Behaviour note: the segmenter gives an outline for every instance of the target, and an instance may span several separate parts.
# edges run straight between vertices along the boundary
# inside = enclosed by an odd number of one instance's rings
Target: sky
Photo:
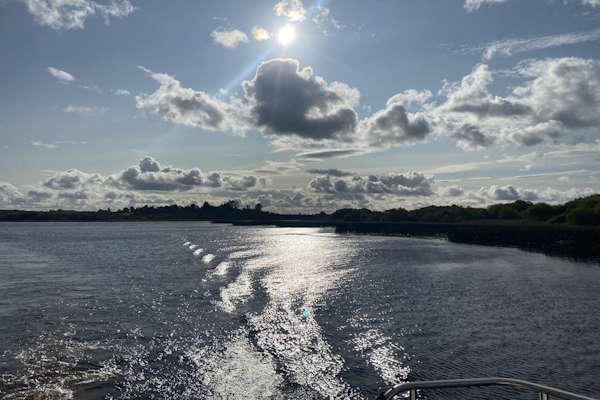
[[[600,192],[600,0],[394,0],[386,1],[320,0],[245,1],[75,0],[0,0],[0,209],[98,209],[148,205],[222,203],[233,198],[248,206],[260,202],[265,209],[282,212],[316,212],[348,207],[365,207],[378,210],[452,204],[480,207],[517,200],[557,203]]]

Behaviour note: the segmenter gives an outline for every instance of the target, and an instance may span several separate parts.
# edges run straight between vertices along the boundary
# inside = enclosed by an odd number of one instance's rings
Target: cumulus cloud
[[[283,0],[274,5],[274,10],[277,16],[282,16],[287,17],[289,21],[296,22],[300,22],[306,19],[306,11],[301,0]]]
[[[448,84],[444,89],[447,96],[446,101],[438,107],[430,111],[439,126],[448,131],[463,144],[476,145],[482,147],[493,143],[497,140],[525,145],[534,145],[550,141],[554,142],[570,134],[572,140],[587,129],[600,127],[600,116],[596,111],[600,106],[600,69],[597,61],[578,58],[550,58],[538,60],[529,60],[518,65],[512,72],[523,80],[522,84],[513,88],[508,96],[499,96],[491,94],[489,87],[494,80],[494,75],[485,64],[479,65],[458,83]]]
[[[242,106],[232,103],[225,102],[215,98],[204,92],[182,87],[179,81],[167,74],[154,72],[143,67],[140,67],[146,74],[160,84],[159,88],[151,94],[144,94],[136,96],[136,106],[140,109],[149,108],[165,120],[185,125],[208,130],[223,130],[228,129],[235,130],[239,127],[237,119],[243,113]]]
[[[23,195],[16,187],[11,184],[7,182],[0,182],[0,204],[7,206],[17,206],[23,203],[25,199]]]
[[[360,130],[365,139],[371,146],[378,147],[387,147],[395,144],[412,143],[422,140],[431,132],[431,127],[424,115],[410,113],[399,103],[389,103],[385,109],[378,111],[371,116],[362,121],[360,125]]]
[[[398,174],[392,173],[384,175],[354,176],[350,178],[337,177],[330,175],[325,175],[314,178],[309,183],[309,189],[314,192],[327,194],[336,198],[347,199],[352,199],[364,201],[369,197],[385,198],[390,196],[395,197],[428,196],[433,194],[432,187],[433,179],[417,172],[411,172],[404,174]]]
[[[568,128],[579,128],[596,127],[600,125],[600,115],[597,111],[600,107],[600,70],[598,61],[572,57],[568,58],[535,60],[524,63],[518,67],[518,71],[522,76],[532,78],[526,84],[514,89],[514,94],[522,99],[533,110],[534,118],[538,123],[553,121],[557,121]]]
[[[205,175],[199,168],[193,168],[188,170],[171,167],[162,167],[157,161],[150,157],[147,157],[140,161],[139,165],[130,167],[117,175],[114,181],[116,185],[130,189],[144,191],[148,190],[155,191],[185,191],[190,190],[196,187],[217,187],[221,186],[221,177],[217,174]]]
[[[238,196],[252,197],[251,191],[263,191],[267,184],[267,179],[248,174],[252,171],[226,173],[222,172],[204,172],[198,168],[185,169],[162,165],[151,157],[145,157],[136,165],[126,168],[111,175],[92,174],[75,169],[55,172],[41,182],[39,186],[30,188],[26,195],[10,184],[0,186],[0,205],[13,204],[36,208],[51,207],[70,207],[80,209],[91,209],[109,206],[124,206],[150,204],[164,205],[176,203],[183,204],[197,201],[200,194],[204,199],[219,202]]]
[[[75,80],[74,76],[67,72],[53,67],[48,67],[48,72],[61,83],[67,83],[71,82]]]
[[[445,197],[458,197],[462,196],[465,192],[463,188],[458,186],[447,186],[449,187],[444,187],[439,190],[439,194]]]
[[[135,96],[138,108],[149,108],[166,120],[207,130],[243,133],[258,129],[278,149],[298,151],[297,158],[316,159],[354,155],[401,145],[412,144],[441,136],[453,137],[459,146],[468,150],[509,143],[529,146],[539,144],[581,140],[595,128],[600,127],[600,115],[596,111],[600,106],[600,69],[597,61],[578,58],[554,58],[524,61],[510,70],[510,77],[518,79],[518,84],[502,95],[497,95],[496,74],[486,64],[480,64],[457,82],[446,82],[435,97],[429,90],[404,90],[391,97],[383,108],[359,120],[356,110],[360,99],[360,91],[342,82],[329,82],[314,73],[310,66],[301,68],[297,60],[276,58],[264,62],[259,65],[253,78],[242,83],[243,97],[217,98],[202,91],[182,87],[179,81],[169,75],[142,69],[161,85],[154,93]]]
[[[90,0],[23,0],[25,3],[29,12],[40,25],[49,27],[56,30],[60,30],[83,29],[87,19],[96,15],[102,16],[108,25],[110,18],[123,18],[133,13],[135,9],[129,0],[112,0],[108,3],[101,3]]]
[[[56,173],[41,183],[42,185],[50,189],[59,190],[76,189],[81,187],[85,184],[98,184],[102,183],[104,179],[99,174],[89,174],[76,169],[70,169],[66,171],[61,171]]]
[[[225,181],[227,185],[227,189],[235,191],[245,191],[251,188],[253,188],[259,185],[259,181],[264,186],[264,178],[258,178],[254,176],[243,176],[241,177],[226,177]]]
[[[487,117],[512,117],[527,114],[530,110],[528,106],[519,102],[493,95],[489,92],[488,87],[494,80],[493,75],[488,66],[484,64],[480,64],[469,74],[462,78],[461,82],[448,85],[445,89],[448,95],[447,100],[441,110],[444,111],[460,113],[468,113],[478,118]]]
[[[252,34],[255,40],[262,41],[267,40],[271,38],[270,34],[265,28],[257,26],[252,27]]]
[[[273,59],[260,64],[253,79],[242,83],[245,95],[252,105],[251,111],[255,124],[269,135],[294,135],[309,140],[337,139],[343,141],[345,136],[353,132],[357,124],[357,115],[353,108],[357,104],[360,95],[358,91],[340,82],[327,83],[323,78],[314,75],[310,66],[300,69],[298,61],[290,59]]]
[[[491,145],[495,142],[495,138],[487,135],[481,131],[479,127],[466,123],[456,130],[452,135],[456,139],[459,146],[467,150],[475,149],[479,149],[487,147]]]
[[[231,30],[216,30],[211,33],[211,36],[215,42],[227,48],[233,48],[237,47],[241,43],[247,43],[248,39],[247,35],[243,32],[237,29]]]
[[[533,201],[538,199],[538,195],[535,191],[519,188],[511,185],[501,186],[495,185],[489,186],[491,187],[481,189],[480,193],[494,200],[506,201],[510,201],[523,200]]]
[[[38,190],[29,190],[27,193],[28,198],[33,202],[38,203],[51,199],[53,196],[51,192]]]

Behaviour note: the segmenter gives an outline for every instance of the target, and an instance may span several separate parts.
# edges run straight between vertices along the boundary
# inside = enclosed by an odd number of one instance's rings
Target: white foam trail
[[[229,255],[229,259],[236,260],[234,259],[239,259],[255,257],[261,256],[264,253],[259,249],[248,249],[246,250],[234,251]]]
[[[58,385],[42,385],[37,388],[29,390],[25,390],[10,394],[9,394],[2,398],[4,400],[9,400],[16,399],[14,400],[29,399],[39,399],[62,400],[69,400],[73,399],[73,391],[69,389],[63,387],[57,384]]]
[[[195,256],[199,256],[203,251],[203,249],[201,248],[197,249],[193,252],[194,257]]]
[[[226,312],[231,313],[235,310],[237,305],[240,304],[245,303],[252,294],[252,283],[250,277],[247,272],[243,271],[237,278],[236,280],[220,290],[220,294],[221,300],[218,304],[219,308]]]
[[[284,398],[278,389],[283,383],[283,379],[277,374],[274,362],[271,356],[266,353],[257,351],[250,343],[247,338],[247,332],[239,331],[238,335],[231,341],[224,344],[225,349],[219,348],[208,349],[206,348],[189,350],[186,355],[203,374],[201,379],[204,386],[211,388],[212,398],[223,399],[265,399]]]
[[[227,261],[222,261],[222,262],[218,264],[219,265],[215,268],[214,273],[215,275],[222,276],[226,275],[228,270],[231,266],[232,265],[231,262]]]
[[[206,264],[206,265],[210,264],[210,262],[216,257],[212,254],[207,254],[202,258],[202,262]]]
[[[187,241],[183,243],[183,246],[186,247],[190,245],[192,243],[189,241]]]
[[[301,386],[310,388],[326,398],[361,398],[360,394],[341,377],[344,366],[344,361],[329,344],[323,334],[321,328],[313,317],[314,306],[334,287],[352,273],[352,269],[340,269],[339,266],[347,263],[352,247],[340,243],[336,236],[330,237],[318,236],[309,233],[318,233],[319,229],[291,228],[277,231],[267,238],[260,249],[262,253],[259,257],[249,257],[242,267],[242,274],[246,271],[257,271],[263,287],[269,296],[269,303],[261,314],[248,315],[248,323],[255,335],[257,345],[264,351],[274,355],[288,380]],[[302,311],[308,311],[308,317],[302,318]]]
[[[391,342],[391,338],[385,336],[375,329],[371,329],[356,337],[352,341],[357,352],[365,353],[368,362],[379,374],[386,384],[391,386],[402,383],[406,381],[410,372],[410,367],[403,364],[399,359],[399,353],[404,353],[404,348],[397,346]]]
[[[191,244],[193,245],[189,245],[189,249],[192,250],[193,250],[199,247],[199,245]]]

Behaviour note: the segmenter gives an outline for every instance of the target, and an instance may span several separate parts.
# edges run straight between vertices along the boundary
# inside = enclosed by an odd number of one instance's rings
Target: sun
[[[295,40],[295,30],[293,26],[291,25],[286,25],[280,29],[278,35],[278,40],[281,45],[286,46]]]

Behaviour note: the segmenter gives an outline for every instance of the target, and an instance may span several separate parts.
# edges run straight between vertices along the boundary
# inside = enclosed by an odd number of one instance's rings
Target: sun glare
[[[289,25],[285,25],[285,26],[281,28],[278,34],[278,40],[281,45],[286,46],[295,40],[295,30],[293,26]]]

